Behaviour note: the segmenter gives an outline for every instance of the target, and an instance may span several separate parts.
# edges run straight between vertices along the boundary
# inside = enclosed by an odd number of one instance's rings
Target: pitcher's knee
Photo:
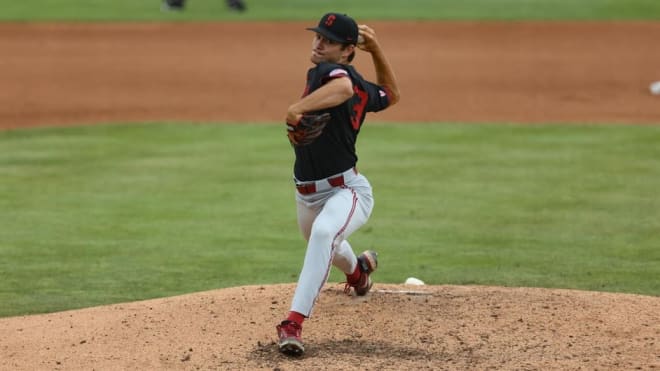
[[[315,241],[317,245],[322,245],[326,246],[337,245],[341,239],[336,238],[338,234],[337,231],[330,228],[319,226],[313,226],[310,237],[310,241]],[[334,248],[335,246],[331,246]]]

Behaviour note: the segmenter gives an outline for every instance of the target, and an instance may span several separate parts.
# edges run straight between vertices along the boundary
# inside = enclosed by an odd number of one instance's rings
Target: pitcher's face
[[[355,46],[351,45],[346,46],[341,43],[331,40],[316,32],[312,42],[312,52],[310,58],[313,64],[317,64],[322,62],[335,63],[339,63],[343,64],[347,63],[349,55],[353,52]]]

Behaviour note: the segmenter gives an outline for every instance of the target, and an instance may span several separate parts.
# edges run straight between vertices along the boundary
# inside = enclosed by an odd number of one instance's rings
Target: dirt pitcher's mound
[[[0,370],[64,369],[280,369],[435,369],[647,369],[660,368],[660,297],[545,289],[484,287],[379,285],[366,298],[347,297],[339,284],[330,283],[322,294],[313,318],[306,322],[303,336],[308,350],[302,358],[289,358],[277,352],[274,326],[286,313],[294,285],[248,286],[153,300],[35,316],[0,319]]]

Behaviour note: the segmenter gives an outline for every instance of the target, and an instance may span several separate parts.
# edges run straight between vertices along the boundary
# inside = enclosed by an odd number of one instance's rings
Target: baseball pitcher
[[[346,294],[366,295],[372,287],[370,275],[377,269],[377,254],[373,251],[365,251],[357,257],[346,238],[367,222],[373,207],[372,188],[366,177],[358,171],[355,144],[367,112],[380,111],[399,102],[399,92],[394,73],[377,40],[374,30],[365,25],[358,25],[351,17],[338,13],[328,13],[323,16],[316,27],[307,29],[314,32],[310,59],[314,66],[308,70],[306,84],[302,98],[289,107],[286,118],[287,136],[295,153],[294,178],[296,193],[298,224],[307,244],[303,265],[287,318],[276,326],[280,351],[289,355],[301,355],[304,351],[301,335],[303,321],[310,317],[316,300],[327,280],[332,264],[346,274]],[[351,64],[357,49],[370,53],[377,78],[375,83],[366,81]]]

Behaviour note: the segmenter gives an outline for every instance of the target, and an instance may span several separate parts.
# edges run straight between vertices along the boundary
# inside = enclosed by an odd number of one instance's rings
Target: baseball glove
[[[290,143],[294,146],[305,146],[310,144],[318,138],[329,121],[331,117],[330,113],[325,113],[320,115],[308,114],[304,114],[300,120],[295,124],[291,124],[287,122],[287,133]]]

